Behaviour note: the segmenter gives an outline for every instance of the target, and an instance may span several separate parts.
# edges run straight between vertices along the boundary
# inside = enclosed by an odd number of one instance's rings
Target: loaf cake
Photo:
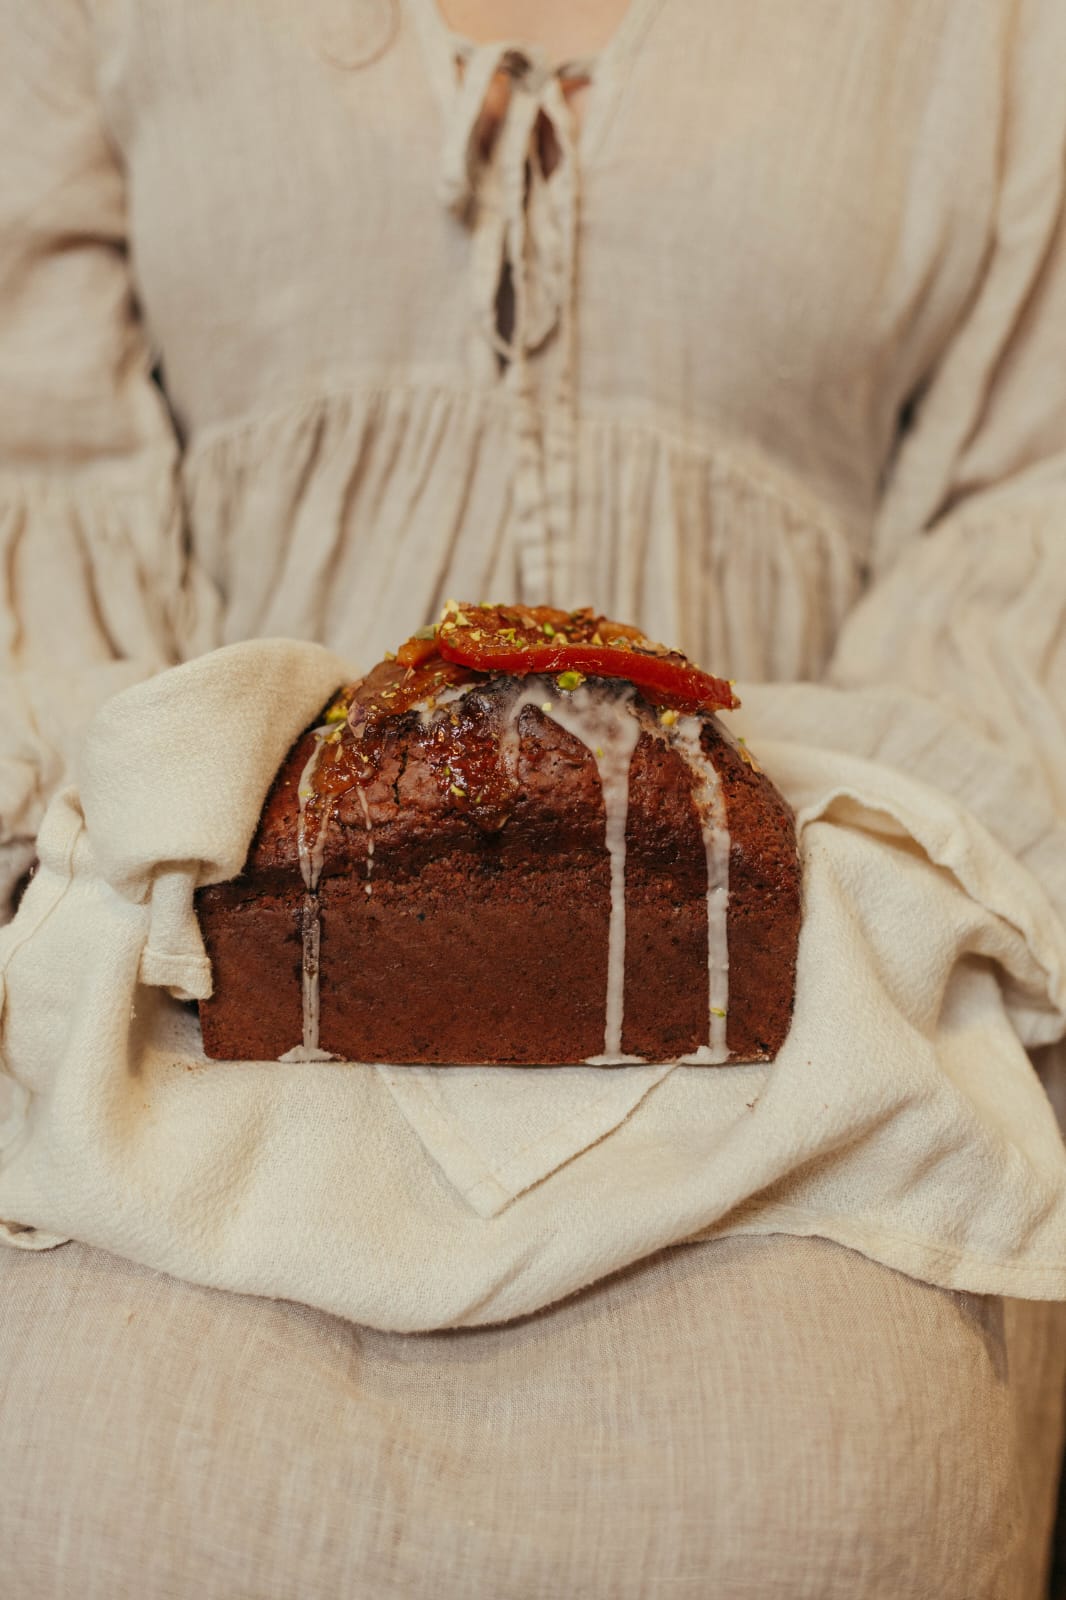
[[[290,751],[274,783],[240,877],[199,891],[198,913],[213,972],[213,995],[200,1006],[205,1051],[217,1059],[337,1059],[417,1064],[720,1063],[771,1059],[787,1035],[792,1009],[800,909],[800,878],[793,819],[786,802],[715,713],[737,705],[731,685],[593,611],[449,604],[440,623],[415,637],[356,684],[342,688]]]

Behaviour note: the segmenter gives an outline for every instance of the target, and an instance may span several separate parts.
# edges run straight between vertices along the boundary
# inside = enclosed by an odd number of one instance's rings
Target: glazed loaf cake
[[[734,704],[730,687],[594,613],[451,606],[443,622],[339,695],[295,744],[273,785],[241,876],[199,892],[198,912],[214,975],[214,995],[200,1006],[205,1051],[217,1059],[321,1059],[448,1064],[542,1064],[677,1060],[700,1065],[773,1058],[791,1019],[800,910],[800,876],[791,810],[741,745],[731,739],[707,703]]]

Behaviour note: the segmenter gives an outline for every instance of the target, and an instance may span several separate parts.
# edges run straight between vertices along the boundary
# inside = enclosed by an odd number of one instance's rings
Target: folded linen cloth
[[[955,800],[879,762],[813,743],[826,691],[789,689],[787,741],[770,691],[752,693],[744,731],[797,812],[806,893],[794,1027],[776,1063],[722,1068],[416,1069],[345,1063],[207,1062],[190,998],[208,993],[211,977],[192,906],[194,888],[240,870],[265,793],[288,746],[349,670],[319,646],[272,640],[228,647],[115,696],[86,735],[78,784],[52,801],[39,836],[41,866],[14,921],[0,932],[0,1233],[17,1248],[45,1248],[72,1236],[198,1282],[306,1302],[380,1328],[413,1330],[496,1321],[527,1313],[672,1242],[734,1232],[822,1234],[945,1287],[1066,1299],[1066,1149],[1025,1051],[1066,1032],[1066,933],[1036,877]]]

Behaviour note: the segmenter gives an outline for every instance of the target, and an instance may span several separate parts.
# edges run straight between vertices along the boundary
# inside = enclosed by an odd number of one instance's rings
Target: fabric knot
[[[505,58],[504,65],[514,82],[518,90],[538,97],[555,75],[546,58],[539,52],[514,51]]]
[[[439,188],[442,200],[472,231],[471,288],[475,326],[505,368],[505,379],[515,396],[515,504],[519,591],[528,599],[551,599],[569,571],[574,467],[574,313],[578,187],[577,153],[572,114],[562,86],[562,76],[589,76],[584,65],[554,70],[540,51],[505,41],[464,50],[460,55],[462,70],[443,156]],[[527,359],[554,335],[562,342],[557,384],[543,432]],[[492,85],[502,76],[508,81],[498,103]],[[501,295],[509,296],[509,316],[501,316]]]

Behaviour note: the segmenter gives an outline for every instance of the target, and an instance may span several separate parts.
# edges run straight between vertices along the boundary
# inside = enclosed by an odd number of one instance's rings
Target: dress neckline
[[[564,75],[589,79],[588,102],[575,140],[584,167],[602,143],[637,46],[664,0],[630,0],[626,10],[605,45],[594,54],[550,64],[546,69],[561,79]],[[437,97],[444,112],[454,103],[459,84],[455,68],[457,61],[465,61],[486,50],[500,51],[505,46],[530,59],[545,61],[544,53],[517,38],[478,42],[448,27],[437,0],[406,0],[416,22]]]

